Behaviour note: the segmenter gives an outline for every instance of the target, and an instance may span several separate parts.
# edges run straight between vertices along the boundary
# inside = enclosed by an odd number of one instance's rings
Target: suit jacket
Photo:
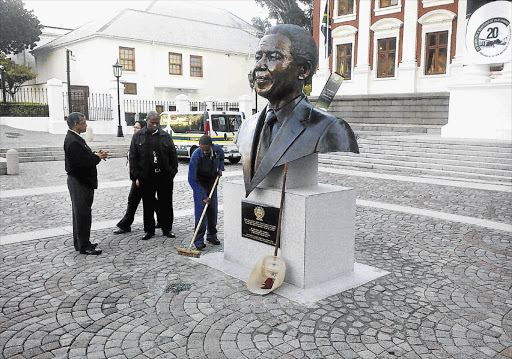
[[[68,129],[64,142],[65,162],[65,169],[68,175],[75,177],[80,182],[94,189],[96,189],[98,185],[96,165],[101,161],[100,157],[93,153],[82,137],[76,133]]]
[[[153,150],[147,140],[147,127],[145,127],[141,130],[133,135],[130,147],[129,156],[130,177],[132,180],[141,179],[147,179],[152,167],[153,156],[152,154]],[[159,166],[162,171],[172,179],[174,178],[178,171],[178,162],[177,153],[172,138],[168,133],[161,129],[160,128],[155,136],[158,136],[158,140],[159,152],[161,157]]]
[[[313,107],[305,97],[296,106],[288,117],[283,123],[256,171],[253,168],[261,131],[265,118],[267,108],[247,119],[243,122],[235,141],[242,156],[246,197],[262,181],[273,168],[317,152],[323,153],[332,152],[349,152],[360,153],[355,135],[350,127],[346,122]]]

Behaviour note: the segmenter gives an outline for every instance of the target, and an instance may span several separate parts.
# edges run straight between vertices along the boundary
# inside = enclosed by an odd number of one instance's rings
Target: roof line
[[[64,30],[69,30],[71,31],[75,29],[69,28],[59,27],[46,25],[42,25],[43,28],[57,29]]]
[[[228,28],[239,29],[243,31],[247,31],[241,27],[236,27],[225,25],[209,22],[208,21],[194,20],[189,18],[170,15],[156,13],[139,10],[133,9],[124,9],[126,10],[144,13],[146,14],[171,18],[184,20],[197,23],[197,22]],[[257,32],[258,31],[255,27],[248,23],[244,20],[239,18],[240,20],[244,21],[247,25],[248,26],[252,28]],[[234,15],[228,11],[223,9],[219,9],[215,8],[218,10],[223,10],[228,12],[232,15],[238,18],[236,15]]]
[[[124,9],[116,15],[109,21],[98,30],[95,32],[98,33],[102,32],[105,30],[115,21],[125,13],[126,12],[130,9]]]

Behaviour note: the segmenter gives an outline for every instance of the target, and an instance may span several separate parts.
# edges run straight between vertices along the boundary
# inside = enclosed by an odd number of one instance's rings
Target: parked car
[[[227,111],[193,111],[184,113],[169,111],[165,111],[160,114],[160,121],[161,127],[171,134],[179,157],[186,158],[190,158],[192,154],[199,146],[199,138],[205,134],[211,136],[214,143],[222,146],[226,159],[233,163],[238,163],[242,157],[233,141],[238,131],[245,116],[243,112]]]

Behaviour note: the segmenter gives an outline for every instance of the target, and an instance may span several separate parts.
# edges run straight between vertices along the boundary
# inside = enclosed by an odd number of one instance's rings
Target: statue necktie
[[[274,125],[277,121],[277,117],[274,110],[270,109],[267,113],[260,137],[260,143],[258,148],[256,166],[255,171],[259,165],[264,157],[269,148],[273,138],[275,137],[275,131],[277,134],[277,126]]]

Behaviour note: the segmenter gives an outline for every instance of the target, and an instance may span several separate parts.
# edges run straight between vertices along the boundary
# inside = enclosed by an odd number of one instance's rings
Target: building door
[[[86,118],[89,119],[88,106],[89,90],[88,86],[74,86],[70,86],[71,92],[71,107],[72,107],[70,112],[79,112],[85,115]]]

